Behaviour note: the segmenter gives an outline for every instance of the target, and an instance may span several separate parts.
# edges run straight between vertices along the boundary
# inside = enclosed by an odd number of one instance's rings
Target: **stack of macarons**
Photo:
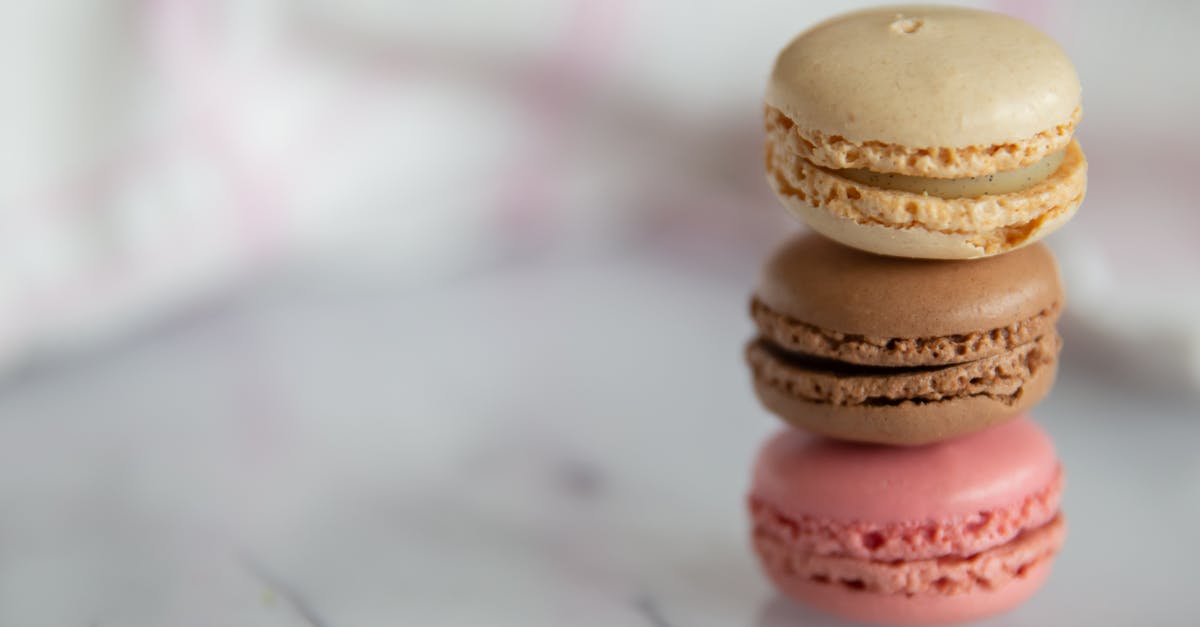
[[[837,16],[802,33],[780,53],[770,79],[765,106],[767,180],[785,207],[816,232],[793,236],[768,258],[750,303],[757,334],[745,350],[758,399],[787,424],[759,452],[749,498],[754,547],[769,578],[788,596],[836,615],[877,623],[926,624],[969,620],[1011,609],[1037,590],[1063,542],[1062,471],[1050,439],[1025,413],[1047,394],[1054,383],[1061,341],[1055,326],[1065,302],[1054,258],[1038,240],[1066,222],[1081,204],[1086,184],[1086,160],[1072,133],[1080,117],[1080,87],[1074,68],[1061,49],[1040,31],[1016,19],[983,11],[949,7],[883,7]]]

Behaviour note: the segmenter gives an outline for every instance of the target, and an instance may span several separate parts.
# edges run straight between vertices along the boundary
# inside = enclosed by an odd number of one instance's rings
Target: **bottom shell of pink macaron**
[[[982,590],[953,595],[926,594],[910,596],[872,593],[814,582],[806,578],[799,578],[768,572],[775,585],[790,598],[830,614],[863,622],[887,625],[921,625],[950,624],[970,621],[1005,612],[1025,602],[1043,583],[1049,574],[1050,566],[1047,562],[1029,569],[1022,578],[995,590]]]
[[[1023,603],[1045,582],[1055,555],[1061,546],[1066,527],[1060,516],[1043,527],[1023,533],[1012,541],[968,558],[948,557],[930,560],[875,562],[865,560],[830,558],[797,555],[771,534],[755,533],[754,543],[767,575],[779,590],[792,599],[830,614],[863,622],[891,625],[928,625],[966,622],[1005,612]]]

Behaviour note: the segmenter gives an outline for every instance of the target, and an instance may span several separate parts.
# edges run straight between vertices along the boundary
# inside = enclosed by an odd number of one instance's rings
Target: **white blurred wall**
[[[786,224],[757,175],[759,96],[773,54],[794,32],[825,16],[868,3],[605,1],[454,2],[125,0],[116,2],[51,0],[16,5],[0,26],[4,43],[0,132],[6,139],[0,179],[0,363],[15,363],[127,332],[266,269],[298,265],[317,280],[427,284],[464,269],[483,269],[511,255],[560,256],[677,236],[682,231],[706,249],[761,250]],[[1110,3],[1008,1],[971,3],[1028,18],[1055,36],[1075,59],[1084,83],[1085,117],[1080,135],[1092,165],[1089,198],[1072,226],[1055,239],[1075,304],[1070,322],[1103,352],[1119,351],[1160,377],[1183,369],[1200,380],[1199,213],[1187,182],[1198,168],[1200,81],[1191,66],[1200,49],[1189,28],[1200,19],[1198,5],[1180,2]]]

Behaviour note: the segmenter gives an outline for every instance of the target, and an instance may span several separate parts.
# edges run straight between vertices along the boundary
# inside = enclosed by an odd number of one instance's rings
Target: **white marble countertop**
[[[744,306],[753,260],[696,262],[634,250],[622,254],[548,264],[522,263],[417,289],[324,288],[322,281],[274,279],[142,337],[88,356],[19,373],[2,385],[0,409],[0,626],[165,626],[538,625],[775,627],[837,624],[777,599],[759,574],[748,547],[742,497],[755,448],[777,425],[753,400],[739,352],[750,331]],[[1070,343],[1060,385],[1035,414],[1054,436],[1070,477],[1065,503],[1072,533],[1049,584],[1028,605],[990,625],[1185,625],[1200,621],[1193,562],[1200,553],[1200,411],[1196,403],[1158,392],[1128,390],[1095,374]]]

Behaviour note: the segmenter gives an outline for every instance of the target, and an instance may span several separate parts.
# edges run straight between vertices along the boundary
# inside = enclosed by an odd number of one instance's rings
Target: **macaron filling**
[[[936,403],[965,398],[987,398],[1010,406],[1022,400],[1025,385],[1044,369],[1054,367],[1061,344],[1058,334],[1048,334],[1008,352],[961,364],[899,368],[849,364],[786,351],[759,337],[747,346],[746,358],[757,381],[790,397],[809,402],[845,407],[854,406],[878,407],[911,404]]]
[[[1055,302],[1035,315],[1003,326],[971,332],[921,337],[885,337],[841,332],[806,323],[780,312],[756,296],[751,300],[751,316],[761,334],[781,349],[848,363],[878,366],[923,366],[962,363],[1004,353],[1052,332],[1061,310],[1061,303]]]
[[[836,174],[851,181],[877,188],[947,198],[969,198],[991,195],[1007,194],[1022,191],[1046,180],[1060,168],[1064,159],[1064,151],[1060,150],[1029,166],[979,176],[963,178],[935,178],[873,171],[868,169],[850,169],[830,170]]]
[[[756,534],[769,535],[789,547],[790,551],[823,556],[838,556],[878,561],[923,560],[955,555],[973,555],[1011,541],[1026,530],[1043,526],[1058,516],[1064,482],[1062,469],[1058,468],[1049,484],[1017,502],[1004,506],[948,518],[887,522],[845,521],[822,516],[785,511],[764,497],[752,494],[749,498],[749,507]]]
[[[826,556],[794,551],[778,538],[755,532],[754,545],[767,567],[777,576],[806,579],[817,584],[844,586],[849,589],[879,594],[914,595],[954,595],[996,589],[1024,576],[1033,569],[1050,561],[1061,548],[1065,534],[1065,523],[1061,515],[1056,515],[1050,522],[1038,527],[1024,530],[1010,541],[975,554],[949,556],[931,559],[880,561],[841,556]]]
[[[1082,201],[1086,187],[1086,160],[1077,142],[1071,142],[1064,151],[1062,163],[1049,177],[1018,192],[970,197],[944,198],[865,185],[841,176],[842,170],[830,170],[813,163],[776,142],[768,141],[765,161],[770,185],[786,206],[822,234],[853,247],[887,255],[912,256],[914,246],[932,258],[966,258],[995,255],[1028,244],[1051,232],[1071,217]],[[923,246],[932,246],[938,250],[924,251]]]

